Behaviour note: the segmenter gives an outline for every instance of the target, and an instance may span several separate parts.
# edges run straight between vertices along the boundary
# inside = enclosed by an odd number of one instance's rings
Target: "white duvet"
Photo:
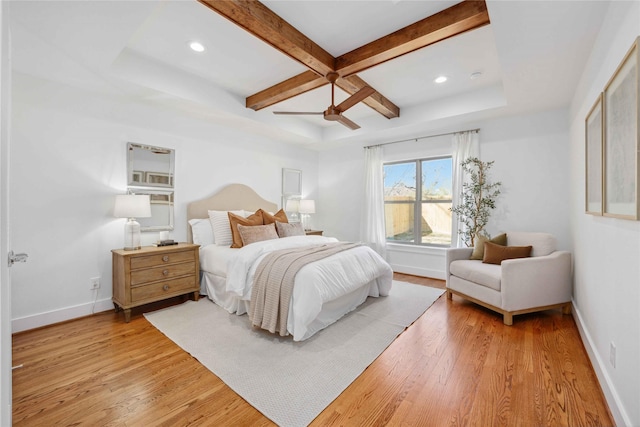
[[[374,251],[365,245],[339,253],[305,266],[297,273],[289,313],[287,328],[295,341],[305,340],[319,330],[334,322],[348,312],[354,309],[369,296],[375,297],[388,295],[392,281],[392,271],[389,265]],[[338,241],[334,238],[319,236],[296,236],[253,243],[237,250],[235,254],[227,260],[227,270],[226,291],[244,301],[250,301],[254,273],[261,260],[270,252],[277,250]]]

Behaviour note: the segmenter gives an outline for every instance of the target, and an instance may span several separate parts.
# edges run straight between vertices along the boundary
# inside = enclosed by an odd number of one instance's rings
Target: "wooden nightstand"
[[[158,247],[144,247],[139,250],[127,251],[120,249],[112,250],[113,284],[113,301],[116,309],[121,308],[124,312],[126,322],[130,322],[131,308],[172,297],[191,293],[196,302],[199,298],[199,245],[181,243],[177,245]]]
[[[321,230],[305,230],[306,235],[317,235],[321,236],[323,235],[323,231]]]

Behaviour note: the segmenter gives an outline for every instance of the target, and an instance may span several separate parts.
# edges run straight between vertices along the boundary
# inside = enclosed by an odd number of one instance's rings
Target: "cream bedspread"
[[[287,328],[295,341],[304,340],[320,329],[334,322],[347,312],[352,310],[368,296],[387,296],[391,288],[393,273],[390,266],[372,249],[363,245],[331,256],[303,267],[298,273],[295,280],[306,285],[294,287],[287,323]],[[254,275],[258,265],[264,256],[275,250],[298,247],[337,241],[337,239],[323,236],[295,236],[254,243],[238,249],[236,255],[228,261],[227,270],[226,292],[246,301],[250,300]],[[350,303],[335,310],[329,315],[322,308],[339,306],[342,297],[356,294],[363,295],[359,303]],[[325,314],[322,318],[318,318],[322,310]]]
[[[353,243],[337,242],[300,248],[286,249],[275,251],[269,254],[260,262],[254,278],[249,315],[253,325],[267,330],[272,333],[278,332],[282,336],[288,335],[287,326],[287,319],[296,276],[300,269],[309,264],[346,250],[353,248],[360,245]],[[303,282],[298,286],[304,286]]]

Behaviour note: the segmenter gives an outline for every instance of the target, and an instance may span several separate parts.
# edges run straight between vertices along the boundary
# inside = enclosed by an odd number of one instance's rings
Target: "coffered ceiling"
[[[329,84],[256,111],[245,107],[248,97],[310,69],[195,0],[163,1],[14,1],[11,5],[13,68],[18,72],[110,97],[121,97],[133,103],[156,104],[200,120],[238,127],[248,132],[313,147],[336,143],[399,137],[438,128],[452,120],[470,120],[504,114],[515,114],[568,106],[608,4],[600,1],[487,1],[490,23],[361,71],[356,74],[401,109],[399,118],[388,119],[361,102],[344,113],[362,127],[354,131],[318,116],[276,116],[273,111],[325,111],[331,99]],[[455,5],[457,1],[265,1],[264,5],[335,58]],[[190,41],[199,41],[206,49],[198,54],[189,48]],[[336,106],[350,95],[337,87]],[[443,74],[449,79],[440,85],[433,80]]]

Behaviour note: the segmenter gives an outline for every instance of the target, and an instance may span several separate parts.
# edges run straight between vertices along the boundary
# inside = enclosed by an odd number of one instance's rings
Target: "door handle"
[[[8,266],[10,267],[17,262],[26,262],[28,257],[28,254],[24,253],[20,253],[16,254],[12,251],[9,251],[8,256]]]

